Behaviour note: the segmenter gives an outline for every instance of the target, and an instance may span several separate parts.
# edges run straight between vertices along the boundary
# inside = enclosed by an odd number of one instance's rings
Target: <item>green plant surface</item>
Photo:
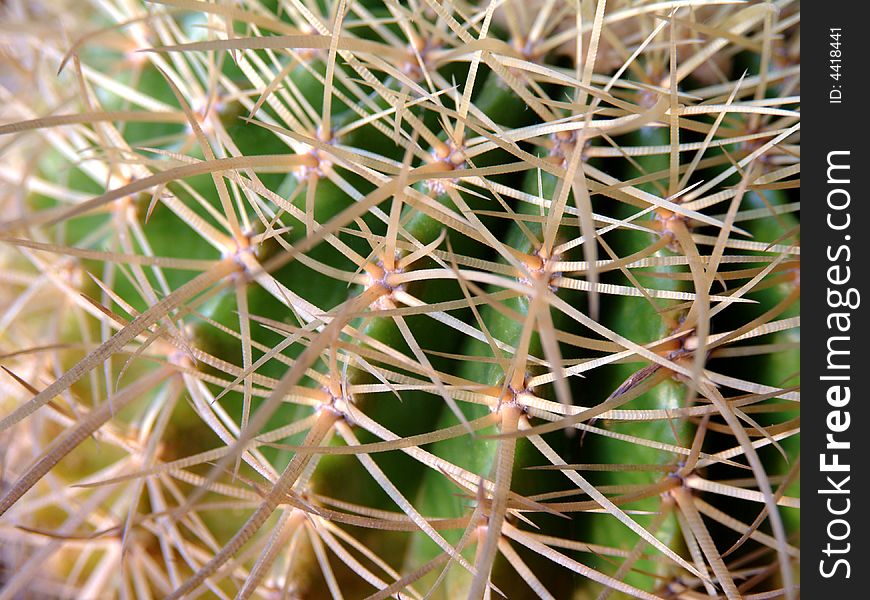
[[[611,391],[610,397],[614,400],[645,383],[653,386],[621,408],[671,412],[670,417],[638,422],[600,422],[601,427],[643,440],[659,440],[685,446],[691,445],[693,430],[688,419],[678,414],[686,402],[687,388],[668,372],[635,362],[606,366],[596,377],[596,384]],[[619,296],[605,306],[602,318],[613,325],[615,331],[628,338],[645,343],[671,337],[671,341],[660,346],[658,351],[666,356],[676,356],[684,349],[685,341],[692,333],[690,329],[681,330],[680,323],[686,312],[681,301],[653,298],[648,291],[649,297]],[[591,436],[584,451],[605,469],[623,467],[623,471],[603,472],[597,479],[601,485],[623,487],[623,493],[630,497],[634,487],[641,490],[668,482],[671,472],[677,472],[680,466],[672,453],[619,439]],[[629,553],[621,563],[615,558],[600,558],[598,568],[613,571],[616,577],[644,588],[660,589],[673,574],[673,568],[666,563],[647,560],[648,544],[626,528],[617,528],[604,525],[606,515],[589,515],[589,541],[605,546],[612,546]],[[673,547],[680,547],[681,535],[673,501],[664,484],[662,493],[630,503],[639,514],[636,519],[660,540]],[[658,232],[617,231],[609,236],[609,244],[617,255],[626,256],[660,247],[652,256],[665,257],[676,255],[664,244],[666,240]],[[685,282],[665,278],[686,271],[685,267],[660,267],[652,273],[640,271],[633,274],[634,282],[624,275],[618,280],[625,285],[637,284],[658,290],[686,291]],[[665,127],[644,127],[624,136],[622,142],[625,147],[669,147],[670,134]],[[629,168],[625,179],[669,172],[669,153],[637,157]],[[637,185],[640,189],[653,193],[662,189],[661,179]],[[613,211],[618,218],[628,218],[637,210],[624,205]],[[640,221],[654,229],[661,222],[655,213]]]
[[[487,1],[107,0],[83,5],[65,0],[6,0],[0,14],[0,224],[0,598],[572,598],[798,598],[799,512],[799,4],[791,0],[767,2]]]

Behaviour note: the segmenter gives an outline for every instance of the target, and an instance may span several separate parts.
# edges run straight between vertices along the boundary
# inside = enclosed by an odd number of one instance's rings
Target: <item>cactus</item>
[[[799,545],[799,54],[799,4],[788,0],[765,2],[487,2],[110,0],[88,3],[10,0],[0,6],[3,23],[0,128],[0,444],[0,597],[447,598],[797,598]]]

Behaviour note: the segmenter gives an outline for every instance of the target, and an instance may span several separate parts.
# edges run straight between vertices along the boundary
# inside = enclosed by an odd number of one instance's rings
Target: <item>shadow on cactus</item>
[[[3,23],[0,128],[0,445],[0,598],[598,598],[797,598],[799,549],[799,5],[795,2],[462,2],[111,0],[84,6],[69,2],[9,0],[0,7]]]

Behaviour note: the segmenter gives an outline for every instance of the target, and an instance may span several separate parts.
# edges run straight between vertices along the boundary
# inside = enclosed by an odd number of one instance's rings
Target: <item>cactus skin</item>
[[[655,305],[643,297],[616,297],[604,307],[603,321],[613,323],[613,330],[639,343],[647,344],[671,335],[676,331],[684,312],[672,308],[680,302],[672,300],[655,300]],[[613,464],[670,466],[673,471],[677,471],[679,458],[668,452],[597,436],[590,436],[586,443],[586,451],[596,462]],[[668,440],[688,446],[694,431],[688,419],[674,417],[669,419],[634,423],[601,423],[601,427],[649,440]],[[671,546],[680,548],[681,536],[670,498],[664,494],[641,502],[632,503],[632,507],[650,512],[652,516],[636,518],[647,527],[656,526],[651,532]],[[675,376],[664,377],[647,392],[624,407],[673,410],[685,406],[686,388]],[[673,569],[668,565],[641,559],[614,570],[614,566],[606,560],[598,560],[599,568],[619,573],[622,578],[644,589],[658,587],[657,578],[645,574],[652,573],[661,579],[673,575]],[[639,539],[627,528],[606,526],[601,515],[590,515],[589,538],[591,542],[618,547],[626,551],[634,551]],[[626,383],[642,374],[649,365],[630,363],[612,366],[597,377],[597,385],[612,395],[625,388]],[[616,231],[611,246],[619,256],[627,256],[643,250],[659,240],[661,234],[632,231]],[[623,144],[633,147],[667,146],[670,140],[667,128],[647,126],[624,136]],[[607,473],[599,480],[606,485],[652,485],[668,475],[666,471]],[[668,154],[637,157],[637,166],[643,171],[630,167],[625,179],[667,171],[669,162]],[[640,282],[656,289],[687,290],[684,281],[647,277]],[[635,211],[627,207],[619,207],[612,212],[619,218],[627,218]],[[640,189],[654,193],[658,181],[638,185]],[[680,347],[679,342],[673,342],[660,351],[666,355]],[[679,267],[654,269],[658,273],[680,273]],[[657,252],[655,256],[673,256],[673,252],[665,248]],[[654,230],[656,217],[645,222]],[[630,283],[623,276],[622,283]]]
[[[789,537],[779,537],[766,516],[740,544],[733,543],[769,505],[765,484],[776,489],[800,453],[792,430],[777,445],[758,443],[797,417],[798,350],[742,352],[753,343],[792,344],[800,337],[796,322],[766,337],[760,322],[748,338],[715,346],[703,363],[716,385],[693,379],[693,345],[659,341],[679,331],[692,340],[704,309],[695,252],[709,262],[737,175],[688,198],[665,198],[675,176],[669,152],[622,156],[625,147],[667,146],[676,132],[681,177],[714,122],[718,129],[688,185],[711,181],[726,168],[800,119],[793,99],[760,103],[726,76],[734,52],[756,47],[781,19],[798,9],[782,0],[777,16],[763,3],[663,8],[652,3],[450,2],[229,2],[108,0],[86,10],[47,0],[33,4],[54,18],[39,26],[25,0],[0,5],[21,28],[20,41],[3,42],[0,126],[0,265],[0,327],[1,389],[0,600],[7,597],[470,598],[661,598],[759,593],[793,598],[799,491],[795,478],[780,501]],[[758,213],[728,234],[708,309],[736,291],[795,240],[796,216]],[[745,297],[709,319],[710,333],[724,336],[786,301],[793,304],[772,322],[798,315],[796,261],[791,258],[742,292]],[[765,200],[774,207],[792,202],[800,140],[788,136],[741,172],[770,175]],[[628,267],[648,288],[696,293],[694,301],[657,300],[658,312],[611,263],[663,242],[650,256],[654,267]],[[575,417],[616,397],[639,372],[657,385],[605,415]],[[637,420],[634,410],[682,410],[679,417]],[[794,94],[774,69],[767,97]],[[738,214],[766,206],[757,191],[748,191]],[[640,232],[624,221],[640,209],[652,209]],[[659,178],[632,187],[635,163]],[[757,400],[753,388],[780,389],[779,398]],[[597,254],[601,291],[588,263]],[[757,441],[760,467],[744,440]]]

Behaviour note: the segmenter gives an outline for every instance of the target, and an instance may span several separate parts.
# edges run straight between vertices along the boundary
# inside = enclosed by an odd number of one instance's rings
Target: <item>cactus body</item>
[[[795,204],[799,154],[796,76],[778,48],[800,27],[797,3],[460,2],[106,1],[84,9],[62,1],[8,1],[0,12],[22,32],[2,46],[0,149],[0,439],[3,449],[0,503],[0,597],[561,598],[796,597],[799,429],[799,252]],[[742,79],[733,59],[739,53],[759,55]]]

